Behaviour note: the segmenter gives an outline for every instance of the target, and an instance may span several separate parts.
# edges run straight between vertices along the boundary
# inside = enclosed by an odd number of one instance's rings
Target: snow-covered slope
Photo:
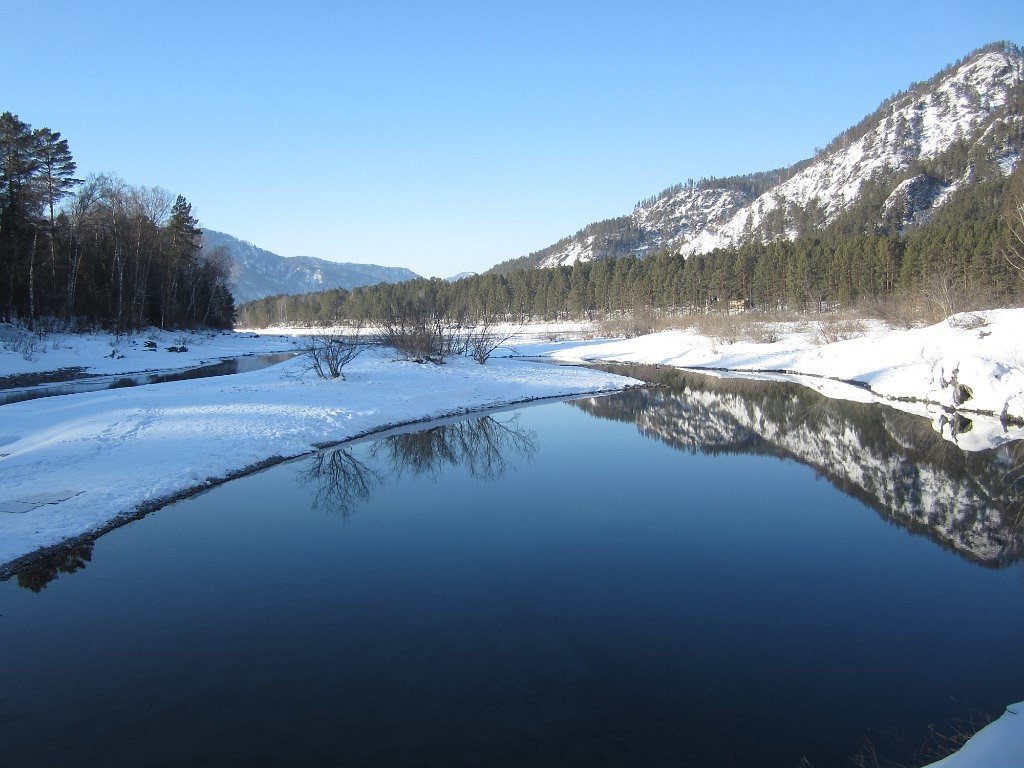
[[[347,289],[384,282],[392,283],[413,279],[419,276],[408,269],[367,264],[341,263],[305,256],[283,257],[221,232],[203,229],[203,247],[208,252],[223,248],[231,262],[232,290],[236,303],[279,294],[300,294],[337,288]]]
[[[566,362],[619,362],[736,372],[741,375],[792,380],[833,397],[864,402],[877,401],[933,418],[936,430],[968,451],[1024,437],[1024,347],[1020,330],[1024,325],[1024,308],[958,314],[930,327],[896,331],[879,323],[864,327],[858,336],[820,345],[813,334],[779,327],[779,339],[766,343],[709,337],[692,330],[667,331],[619,341],[557,345],[533,350]],[[950,419],[956,415],[972,421],[970,431],[951,429]]]
[[[632,215],[611,221],[624,223],[595,235],[586,229],[538,253],[538,266],[547,267],[608,257],[608,247],[628,243],[639,257],[655,247],[688,255],[736,245],[750,239],[793,238],[807,230],[825,226],[860,202],[867,188],[881,186],[887,193],[884,206],[874,212],[878,220],[896,228],[923,220],[956,190],[973,181],[973,164],[983,159],[1007,175],[1017,166],[1021,152],[1020,91],[1024,82],[1024,55],[1016,46],[999,44],[980,49],[963,62],[885,102],[877,111],[844,133],[813,158],[786,169],[737,178],[681,184],[637,205]],[[954,154],[958,152],[956,161],[942,162]],[[954,175],[948,174],[950,165],[958,168]]]

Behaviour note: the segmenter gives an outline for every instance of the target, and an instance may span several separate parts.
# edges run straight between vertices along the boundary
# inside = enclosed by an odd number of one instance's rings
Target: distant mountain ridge
[[[272,295],[285,294],[293,295],[338,288],[349,290],[355,287],[373,285],[379,283],[395,283],[418,278],[417,274],[406,268],[354,263],[342,263],[306,256],[283,257],[227,234],[207,229],[203,229],[203,247],[208,253],[222,248],[231,263],[231,287],[236,304]]]
[[[928,80],[894,96],[815,155],[788,168],[723,179],[708,179],[676,185],[638,203],[631,214],[592,224],[546,248],[492,268],[499,273],[519,268],[562,266],[625,255],[641,256],[665,250],[686,256],[754,242],[790,239],[839,224],[856,213],[873,221],[874,227],[897,233],[925,221],[957,192],[975,182],[980,169],[1010,175],[1019,163],[1024,145],[1024,54],[1019,46],[1003,42],[983,47]]]

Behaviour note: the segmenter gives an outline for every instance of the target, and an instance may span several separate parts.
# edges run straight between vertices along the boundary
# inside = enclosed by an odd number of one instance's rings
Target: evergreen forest
[[[997,172],[959,191],[926,223],[900,231],[871,224],[868,212],[874,209],[869,187],[863,203],[830,225],[792,240],[757,241],[690,257],[663,251],[642,259],[632,255],[575,263],[572,267],[501,269],[451,282],[435,279],[292,296],[273,296],[241,305],[238,322],[246,328],[285,324],[327,325],[343,321],[373,320],[385,316],[389,307],[419,301],[444,306],[458,318],[527,318],[551,320],[597,316],[648,309],[685,313],[727,312],[740,310],[812,312],[873,308],[890,303],[936,302],[939,313],[1017,304],[1024,298],[1024,273],[1007,256],[1014,241],[1013,225],[1024,199],[1024,165],[1008,177]]]
[[[9,111],[0,116],[0,320],[24,322],[32,329],[41,322],[59,322],[74,328],[97,326],[120,332],[153,325],[163,328],[232,327],[235,308],[229,286],[230,266],[221,254],[202,252],[201,231],[187,199],[158,188],[133,187],[115,176],[96,176],[83,180],[75,177],[77,167],[66,138],[48,128],[33,128]]]

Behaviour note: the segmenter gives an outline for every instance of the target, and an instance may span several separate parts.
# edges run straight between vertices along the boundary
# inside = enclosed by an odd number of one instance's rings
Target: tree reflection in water
[[[460,467],[479,480],[492,481],[503,477],[511,466],[513,459],[531,461],[536,451],[535,433],[519,428],[517,414],[501,420],[490,415],[441,425],[431,429],[394,435],[377,440],[369,450],[370,460],[376,465],[386,464],[395,478],[407,473],[437,477],[446,467]],[[312,457],[300,475],[301,482],[314,486],[313,505],[316,509],[346,517],[369,498],[374,488],[385,480],[388,473],[358,459],[350,448],[342,447],[319,453]]]
[[[516,460],[531,461],[536,451],[536,435],[519,427],[517,414],[500,419],[490,415],[447,424],[423,431],[400,434],[380,439],[369,450],[369,463],[358,458],[352,449],[344,447],[319,452],[309,458],[298,476],[301,483],[313,488],[312,505],[314,509],[347,518],[363,503],[369,499],[374,489],[387,479],[388,472],[374,467],[371,463],[387,463],[391,474],[398,478],[405,472],[436,477],[447,467],[463,467],[472,477],[485,481],[497,480],[506,474]],[[17,585],[38,593],[61,574],[75,573],[91,561],[93,541],[76,543],[38,561],[17,574]]]
[[[488,416],[445,424],[425,431],[394,435],[381,440],[373,447],[373,457],[387,456],[397,477],[407,470],[414,474],[436,477],[448,466],[464,468],[471,476],[481,480],[492,481],[503,477],[509,469],[511,456],[531,462],[536,452],[536,436],[532,431],[521,429],[518,424],[518,415],[514,414],[502,420]]]
[[[93,546],[93,541],[84,541],[70,545],[53,554],[34,562],[31,566],[17,575],[18,586],[36,593],[40,592],[51,582],[61,574],[70,574],[86,567],[87,563],[91,561]]]
[[[358,459],[347,448],[337,448],[332,450],[319,452],[312,457],[299,475],[300,482],[314,487],[313,508],[336,514],[346,519],[358,505],[368,499],[373,489],[382,479],[381,474]]]

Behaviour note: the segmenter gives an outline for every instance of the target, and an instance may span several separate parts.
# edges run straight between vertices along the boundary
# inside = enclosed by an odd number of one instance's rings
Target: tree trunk
[[[34,330],[35,312],[35,258],[37,245],[38,227],[35,227],[33,232],[32,245],[29,258],[28,277],[29,311],[29,330]]]

